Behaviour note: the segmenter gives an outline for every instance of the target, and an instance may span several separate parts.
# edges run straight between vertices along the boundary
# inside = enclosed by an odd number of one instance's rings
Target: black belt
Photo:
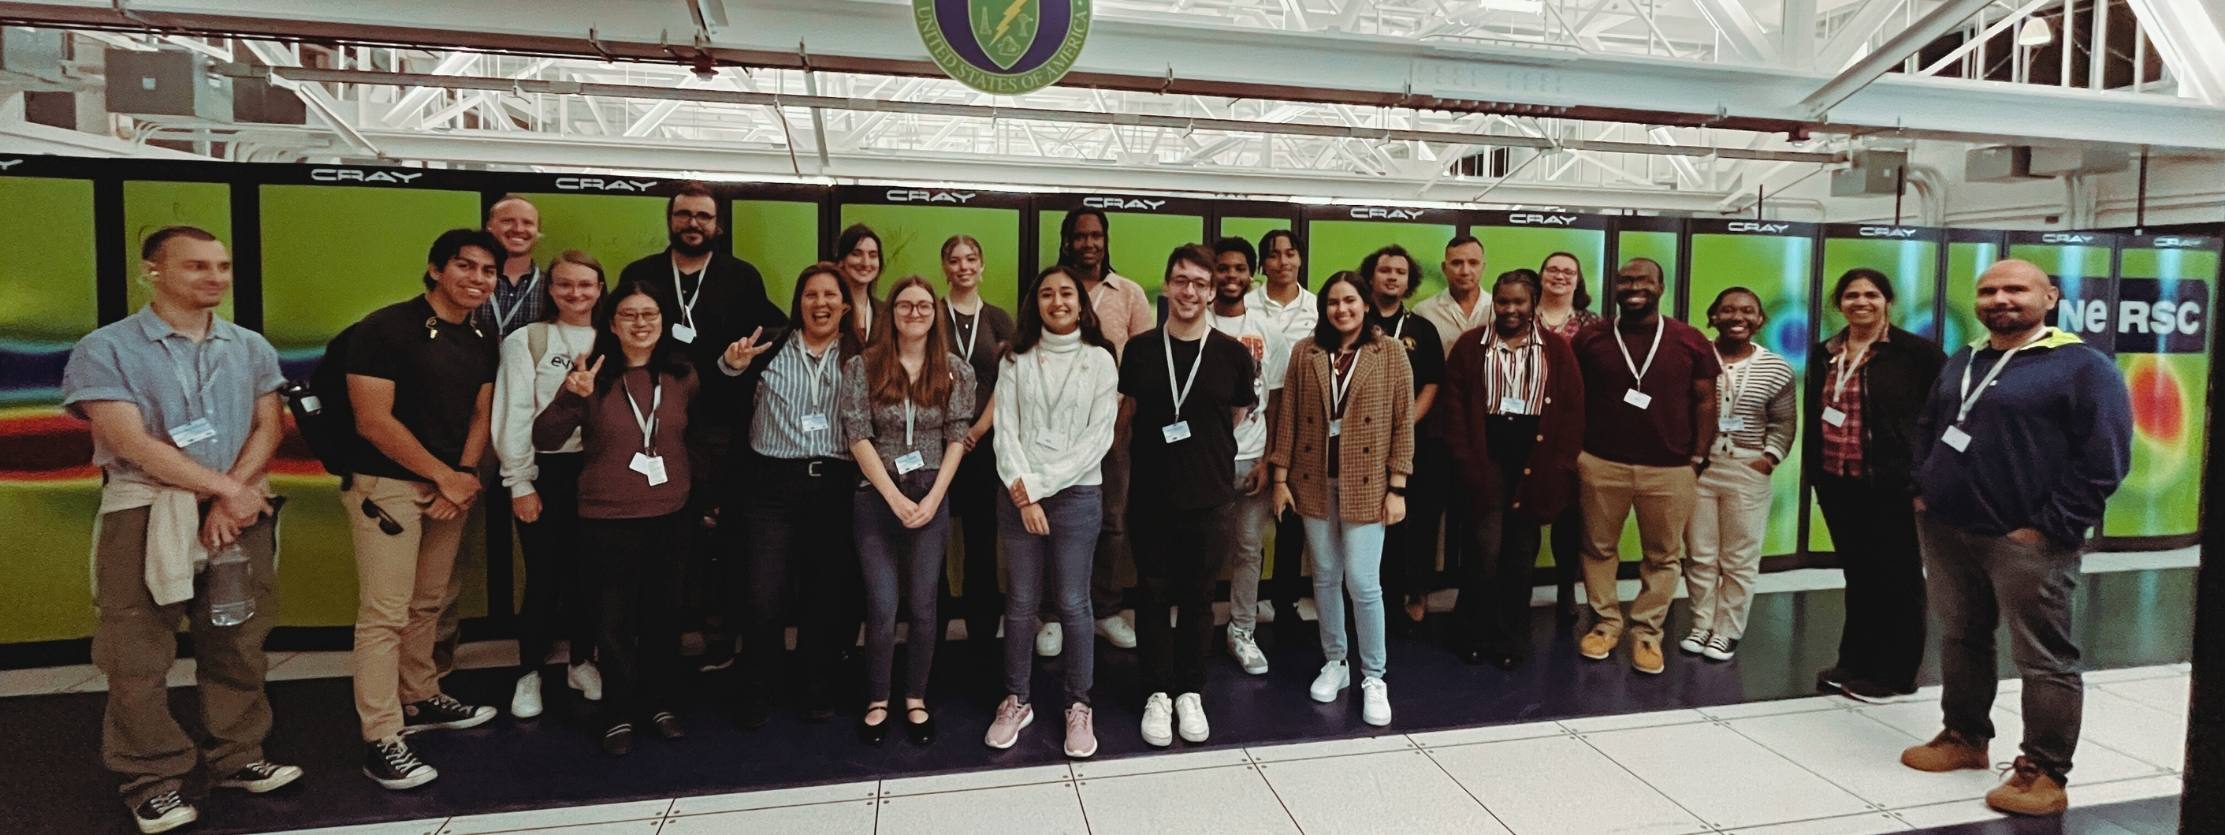
[[[856,464],[850,460],[831,458],[785,459],[777,458],[759,458],[760,463],[768,474],[812,479],[856,476]]]

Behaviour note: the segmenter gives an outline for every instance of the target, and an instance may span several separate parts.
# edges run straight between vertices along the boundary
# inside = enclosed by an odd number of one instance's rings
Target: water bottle
[[[207,576],[206,591],[209,601],[211,622],[217,627],[231,627],[245,623],[255,615],[252,565],[236,541],[222,547],[213,554],[206,567]]]

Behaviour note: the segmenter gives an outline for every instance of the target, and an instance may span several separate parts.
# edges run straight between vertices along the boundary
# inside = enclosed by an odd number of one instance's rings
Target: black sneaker
[[[1904,690],[1858,678],[1853,678],[1843,682],[1842,693],[1848,697],[1858,701],[1874,704],[1885,703],[1897,697],[1913,694],[1913,689]]]
[[[659,711],[652,716],[650,723],[664,740],[677,740],[686,736],[684,727],[673,713],[666,711]]]
[[[1841,668],[1834,667],[1818,672],[1815,687],[1817,692],[1832,695],[1839,695],[1843,691],[1845,683],[1849,677]]]
[[[621,723],[608,729],[602,739],[601,745],[606,754],[613,756],[623,756],[630,752],[633,739],[633,729],[630,723]]]
[[[255,794],[270,792],[289,784],[303,775],[303,770],[297,766],[276,764],[266,761],[257,761],[248,764],[217,782],[217,787],[243,790]]]
[[[193,823],[198,820],[198,812],[195,807],[185,802],[178,791],[169,791],[148,798],[133,809],[134,820],[139,831],[148,835],[165,832]]]
[[[439,774],[434,768],[418,759],[402,738],[398,736],[368,744],[365,763],[362,769],[365,774],[384,788],[391,790],[404,790],[418,787],[437,778]]]
[[[443,693],[404,707],[405,726],[401,733],[410,734],[435,730],[452,730],[472,728],[490,721],[498,712],[491,706],[469,706]]]
[[[766,699],[756,696],[749,696],[742,699],[738,717],[738,724],[745,730],[756,730],[765,726],[769,721],[770,705]]]

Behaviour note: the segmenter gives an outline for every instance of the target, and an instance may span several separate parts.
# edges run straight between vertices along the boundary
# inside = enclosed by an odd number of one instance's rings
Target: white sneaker
[[[1317,702],[1328,703],[1336,699],[1339,692],[1350,685],[1350,671],[1347,661],[1338,660],[1326,663],[1310,686],[1309,692],[1312,699]]]
[[[1121,649],[1134,649],[1137,644],[1137,636],[1133,626],[1125,619],[1118,614],[1095,621],[1097,634],[1105,638],[1113,647]]]
[[[1229,653],[1235,658],[1246,673],[1253,675],[1265,675],[1269,670],[1269,661],[1256,644],[1252,631],[1231,627],[1228,631],[1227,642]]]
[[[1677,645],[1680,651],[1686,654],[1696,655],[1702,653],[1712,634],[1710,630],[1694,628]]]
[[[1036,654],[1041,657],[1056,657],[1061,654],[1063,647],[1063,636],[1061,624],[1057,622],[1046,622],[1041,625],[1036,637],[1035,644]]]
[[[516,682],[510,709],[512,716],[521,719],[535,718],[543,712],[541,676],[537,670],[523,674]]]
[[[598,669],[593,660],[581,663],[567,665],[566,681],[569,688],[582,692],[582,697],[588,701],[601,701],[603,697],[603,682]]]
[[[1148,697],[1141,723],[1142,735],[1147,744],[1157,747],[1165,747],[1171,744],[1173,736],[1173,703],[1164,692],[1155,692]]]
[[[1210,729],[1202,704],[1201,696],[1196,693],[1183,693],[1174,700],[1174,707],[1180,734],[1185,741],[1193,743],[1203,743],[1209,739]]]
[[[1365,677],[1360,686],[1362,697],[1362,720],[1370,725],[1381,727],[1389,724],[1392,716],[1387,694],[1387,685],[1382,679],[1375,677]]]

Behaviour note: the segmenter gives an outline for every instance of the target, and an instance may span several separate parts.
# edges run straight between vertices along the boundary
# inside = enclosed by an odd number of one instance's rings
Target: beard
[[[695,233],[701,235],[701,242],[697,244],[690,244],[685,241],[686,233],[668,233],[668,240],[673,249],[685,255],[694,256],[700,255],[710,252],[712,248],[712,237],[706,233]]]

